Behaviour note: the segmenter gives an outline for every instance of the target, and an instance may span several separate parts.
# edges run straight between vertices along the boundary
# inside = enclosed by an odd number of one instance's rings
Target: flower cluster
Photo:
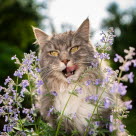
[[[10,133],[12,132],[14,133],[13,129],[17,128],[17,126],[20,127],[16,130],[20,129],[22,130],[24,126],[22,125],[27,122],[30,123],[34,122],[34,119],[36,115],[36,109],[34,103],[33,105],[34,100],[33,102],[34,95],[35,96],[41,93],[40,90],[41,85],[43,85],[43,83],[41,79],[40,80],[39,70],[40,72],[38,65],[39,60],[36,55],[35,57],[35,52],[30,51],[30,53],[29,54],[25,53],[21,63],[17,57],[16,56],[16,55],[11,58],[11,60],[15,60],[15,64],[19,64],[19,68],[14,72],[13,76],[17,78],[17,80],[16,82],[8,76],[4,83],[5,86],[7,86],[8,87],[1,86],[0,87],[0,92],[4,95],[0,95],[0,104],[2,105],[0,108],[0,116],[4,117],[5,119],[5,124],[2,131]],[[30,109],[26,108],[22,108],[22,102],[24,101],[25,97],[25,95],[30,95],[31,107]],[[23,118],[22,119],[21,114],[25,114],[25,118]],[[33,92],[32,91],[32,87],[33,85],[33,89],[37,91]],[[27,80],[26,78],[27,76]],[[25,119],[25,123],[24,121]]]

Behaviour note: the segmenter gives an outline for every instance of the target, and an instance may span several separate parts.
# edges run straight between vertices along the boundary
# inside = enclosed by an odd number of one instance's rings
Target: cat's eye
[[[59,55],[58,51],[51,51],[50,50],[49,55],[57,57]]]
[[[76,46],[72,48],[71,48],[70,52],[73,53],[77,52],[79,48],[80,47]]]

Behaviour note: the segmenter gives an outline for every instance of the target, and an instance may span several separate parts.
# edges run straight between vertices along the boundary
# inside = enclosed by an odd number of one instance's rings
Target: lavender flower
[[[13,80],[8,76],[4,83],[4,85],[8,85],[6,84],[8,83]]]
[[[119,127],[119,129],[122,133],[123,132],[125,131],[124,127],[125,129],[125,125],[121,124]]]
[[[108,59],[109,60],[110,59],[109,54],[105,53],[100,53],[96,52],[94,56],[94,58],[98,58],[102,60],[103,59]]]
[[[92,99],[95,103],[98,99],[98,96],[96,95],[91,95],[93,96],[88,96],[84,99],[87,101],[92,101]]]
[[[38,87],[39,87],[44,84],[42,80],[38,80],[36,84],[37,86]]]
[[[130,83],[134,83],[133,82],[134,75],[132,71],[131,73],[127,75],[128,79],[129,79]]]
[[[124,102],[125,107],[126,105],[127,110],[133,109],[132,108],[132,104],[131,106],[132,101],[131,100],[129,101]]]
[[[89,135],[93,135],[94,133],[94,131],[92,129],[90,132],[89,130]]]
[[[96,79],[94,84],[96,85],[100,85],[102,83],[101,79]]]
[[[26,88],[22,88],[20,94],[20,96],[24,97],[24,92],[28,91],[27,90]]]
[[[0,92],[3,88],[2,85],[1,87],[0,85]]]
[[[106,109],[110,107],[111,103],[109,99],[110,98],[105,98],[104,101],[104,108],[106,108]]]
[[[131,61],[127,61],[127,62],[123,64],[123,65],[119,67],[120,70],[125,71],[129,71],[130,67],[132,62]]]
[[[116,54],[114,55],[117,57],[114,58],[114,62],[118,62],[119,61],[121,63],[125,62],[124,61],[124,60],[120,55]]]
[[[135,60],[131,60],[131,62],[132,62],[134,67],[136,67],[136,58]]]
[[[135,48],[131,47],[129,47],[129,50],[124,49],[126,50],[123,51],[127,54],[125,57],[126,60],[130,59],[134,58],[133,57],[136,53],[135,52]]]
[[[112,45],[113,43],[114,37],[115,37],[117,36],[113,34],[114,32],[113,28],[111,26],[111,29],[110,27],[107,33],[107,34],[102,31],[103,32],[99,34],[102,35],[102,38],[99,40],[106,45],[107,44]]]
[[[22,113],[26,114],[30,113],[30,109],[24,108],[23,107]]]
[[[34,121],[31,115],[27,114],[26,119],[31,122],[35,122]]]
[[[124,86],[123,83],[119,83],[118,86],[118,93],[119,91],[120,95],[122,95],[122,96],[126,94],[127,90],[126,91],[127,86]]]
[[[22,88],[27,88],[25,87],[29,86],[29,84],[28,80],[22,80],[21,84]]]
[[[119,83],[115,82],[114,83],[110,90],[111,93],[118,93],[123,96],[124,95],[126,94],[127,90],[126,91],[127,86],[124,86],[123,83]]]
[[[53,96],[57,96],[58,95],[56,91],[51,91],[51,93]]]
[[[18,70],[16,72],[15,70],[14,76],[21,78],[22,78],[22,76],[24,73],[22,71]]]
[[[39,88],[37,89],[36,90],[37,94],[40,95],[42,94],[42,92],[40,88]]]
[[[47,116],[50,116],[51,112],[52,113],[54,109],[53,105],[49,110]]]
[[[80,87],[76,88],[75,91],[79,94],[83,93],[82,92],[82,88]]]
[[[88,86],[91,84],[91,80],[87,80],[86,82],[85,80],[85,85]]]
[[[110,123],[109,126],[109,131],[112,132],[113,132],[114,128],[112,123]]]
[[[73,119],[76,118],[76,113],[73,113],[72,116]]]
[[[12,58],[11,56],[11,60],[13,60],[17,59],[16,55],[15,54]]]

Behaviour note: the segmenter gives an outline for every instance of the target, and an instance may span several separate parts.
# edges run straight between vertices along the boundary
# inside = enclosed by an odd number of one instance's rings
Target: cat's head
[[[81,74],[91,63],[95,61],[94,57],[94,50],[92,46],[89,41],[89,35],[90,31],[89,26],[89,19],[87,18],[76,31],[64,32],[66,33],[51,35],[53,36],[49,36],[41,30],[37,28],[33,28],[34,34],[36,38],[36,42],[38,43],[40,50],[40,55],[39,53],[40,61],[40,66],[42,70],[42,78],[45,79],[49,77],[52,77],[67,81],[67,77],[75,80],[77,80]]]

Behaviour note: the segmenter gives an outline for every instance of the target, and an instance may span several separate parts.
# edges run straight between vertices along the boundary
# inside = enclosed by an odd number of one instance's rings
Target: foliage
[[[48,20],[48,16],[46,15],[46,11],[44,16],[39,13],[41,9],[47,10],[48,2],[49,1],[47,1],[43,3],[39,3],[34,0],[4,0],[0,0],[0,56],[1,62],[3,62],[0,66],[0,71],[3,71],[0,73],[1,81],[0,79],[0,84],[2,84],[2,83],[6,77],[6,73],[10,75],[13,73],[15,67],[11,66],[11,61],[8,59],[15,54],[17,54],[20,59],[22,55],[23,57],[23,52],[27,52],[31,49],[30,48],[33,50],[37,48],[31,44],[34,42],[34,38],[31,26],[41,26],[41,22],[44,18],[45,21]],[[10,71],[9,69],[10,67]]]

